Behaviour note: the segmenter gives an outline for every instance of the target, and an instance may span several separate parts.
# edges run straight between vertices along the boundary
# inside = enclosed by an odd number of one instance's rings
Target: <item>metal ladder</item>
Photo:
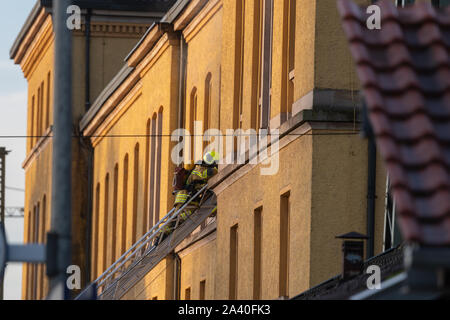
[[[208,193],[208,187],[206,184],[178,210],[174,208],[154,226],[112,265],[97,279],[76,298],[76,300],[82,300],[94,290],[98,299],[107,300],[117,300],[121,298],[138,282],[166,257],[188,236],[209,217],[214,213],[217,203],[216,196],[212,193]],[[183,212],[194,200],[199,200],[199,207],[187,220],[180,224],[180,216]],[[155,240],[160,235],[162,230],[173,221],[176,221],[175,229],[169,236],[164,239],[161,238],[155,244]]]

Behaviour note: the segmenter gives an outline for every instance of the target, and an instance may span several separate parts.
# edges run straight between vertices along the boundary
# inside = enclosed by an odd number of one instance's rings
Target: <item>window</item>
[[[209,73],[206,78],[205,83],[205,93],[204,114],[204,130],[206,131],[210,128],[211,124],[211,120],[212,110],[211,111],[212,105],[212,77],[211,73]]]
[[[33,238],[32,242],[35,243],[39,243],[39,234],[40,212],[40,203],[39,201],[35,208],[33,223]],[[38,288],[40,283],[39,278],[38,265],[33,265],[32,270],[33,270],[32,275],[33,287],[32,285],[33,290],[32,291],[32,299],[37,300],[38,298],[38,292],[39,288]]]
[[[230,271],[229,282],[229,300],[237,300],[238,274],[238,225],[236,225],[231,228],[230,233],[230,268],[229,273]]]
[[[125,253],[126,249],[127,241],[127,234],[126,227],[127,223],[128,201],[128,186],[129,164],[129,158],[128,154],[126,154],[124,159],[123,176],[123,193],[122,210],[121,233],[121,254]]]
[[[296,34],[295,36],[296,28],[296,0],[289,0],[288,3],[289,7],[287,12],[288,12],[288,42],[288,48],[287,55],[288,53],[287,64],[287,97],[286,101],[287,105],[287,110],[286,110],[288,118],[292,116],[292,106],[294,102],[294,89],[295,67],[295,52]]]
[[[188,151],[190,147],[190,153],[185,160],[186,164],[190,163],[191,164],[195,162],[196,158],[196,139],[197,141],[195,134],[195,122],[197,118],[197,101],[198,103],[197,94],[197,89],[194,87],[191,93],[190,100],[189,119],[189,123],[186,127],[188,131],[189,131],[191,135],[191,139],[186,140],[191,142],[187,144],[189,145],[187,147]]]
[[[131,224],[132,231],[132,244],[136,243],[137,237],[137,219],[138,203],[139,181],[139,149],[140,147],[138,142],[135,147],[134,156],[134,165],[133,188],[133,208]]]
[[[266,129],[269,127],[270,119],[271,92],[272,86],[272,63],[273,41],[273,0],[263,0],[263,12],[262,16],[263,20],[262,27],[262,43],[261,66],[261,78],[260,101],[260,128]]]
[[[50,108],[51,90],[51,73],[49,72],[47,76],[47,91],[46,108],[46,112],[45,127],[47,130],[50,126]]]
[[[262,266],[262,206],[254,211],[254,242],[253,273],[254,278],[253,281],[253,300],[261,300],[261,296]]]
[[[162,146],[163,124],[163,108],[161,107],[158,113],[157,124],[157,139],[156,158],[156,162],[155,183],[154,187],[155,191],[155,203],[154,207],[155,221],[159,223],[160,217],[160,195],[161,175],[162,177],[161,170],[162,166],[161,162],[162,158]]]
[[[150,152],[151,144],[151,122],[150,118],[147,122],[146,131],[146,140],[145,163],[145,171],[144,202],[144,206],[143,225],[143,230],[142,231],[144,235],[151,228],[150,224],[152,223],[150,216],[150,211],[149,207],[150,201],[149,197],[150,187],[150,160],[151,156]]]
[[[204,113],[204,118],[203,122],[204,128],[204,132],[208,131],[211,127],[212,123],[211,115],[212,117],[212,77],[211,73],[209,73],[206,78],[205,83],[205,92]],[[208,142],[204,142],[203,147],[206,148]]]
[[[191,300],[191,288],[189,287],[190,288],[186,288],[185,293],[185,300]]]
[[[289,297],[289,252],[290,230],[290,191],[281,196],[280,201],[280,256],[279,267],[280,265],[279,274],[279,297]]]
[[[100,184],[98,183],[96,188],[95,195],[95,209],[93,219],[93,226],[92,231],[93,229],[92,238],[92,273],[94,278],[95,278],[99,275],[98,271],[98,267],[99,233],[99,223],[100,201]]]
[[[151,227],[160,220],[160,200],[161,170],[162,148],[163,122],[163,107],[161,107],[158,114],[154,114],[151,120],[149,120],[147,129],[151,136],[149,142],[149,147],[150,153],[148,156],[150,159],[148,181],[148,218],[149,228]]]
[[[36,141],[39,141],[42,131],[41,132],[42,118],[42,103],[41,105],[42,100],[41,98],[42,94],[41,87],[38,88],[37,99],[37,112],[36,123]]]
[[[43,136],[44,132],[45,132],[46,128],[44,128],[45,123],[44,122],[44,82],[42,82],[40,88],[40,115],[39,122],[40,130],[39,135],[42,136]]]
[[[243,128],[244,94],[244,77],[245,47],[246,33],[245,26],[246,4],[245,0],[236,1],[237,7],[237,20],[236,29],[237,35],[236,50],[237,62],[236,60],[237,73],[236,78],[238,82],[238,103],[235,108],[236,108],[237,115],[235,115],[235,120],[233,125],[234,129],[240,128],[241,129]]]
[[[31,300],[31,290],[29,289],[32,285],[32,277],[31,279],[32,273],[32,264],[27,264],[25,269],[26,273],[28,287],[26,291],[26,298],[27,300]],[[33,217],[32,212],[34,213],[35,209],[33,207],[33,211],[29,211],[28,214],[28,230],[27,234],[28,238],[27,241],[28,243],[32,243],[33,231],[33,227],[32,229],[33,223]]]
[[[204,280],[200,282],[200,287],[199,300],[205,300],[206,298],[206,280]]]
[[[108,213],[109,207],[109,174],[107,174],[105,180],[104,206],[103,221],[103,268],[102,272],[106,270],[108,266],[107,256],[108,246],[109,248],[108,239],[108,225],[109,211]]]
[[[31,110],[31,119],[30,136],[31,136],[30,141],[30,151],[34,146],[36,133],[35,130],[36,126],[35,125],[35,116],[36,118],[35,111],[36,113],[35,106],[35,96],[32,97]]]
[[[30,230],[30,234],[29,243],[35,243],[36,231],[36,226],[37,206],[35,205],[34,204],[32,214],[30,217],[30,227],[29,225]],[[35,285],[35,265],[31,264],[29,264],[29,286],[30,290],[29,299],[33,300],[34,298],[35,300],[35,293],[34,289]]]
[[[253,35],[253,56],[252,61],[253,65],[252,80],[252,86],[251,109],[251,122],[250,124],[251,128],[257,130],[260,126],[260,117],[259,108],[260,92],[261,78],[262,56],[262,50],[261,46],[262,40],[262,10],[261,1],[254,1],[254,6],[253,10],[254,14]]]
[[[148,194],[149,202],[149,212],[148,216],[149,222],[149,227],[153,227],[156,221],[154,221],[155,215],[154,211],[155,187],[154,183],[155,179],[156,153],[156,113],[150,121],[151,134],[150,143],[150,154],[151,158],[150,162],[149,185],[150,183],[149,190],[149,196]]]
[[[47,204],[46,195],[44,195],[42,202],[42,208],[40,218],[39,239],[39,243],[41,244],[45,244],[46,240],[46,230],[47,232],[46,223],[47,215],[46,210]],[[44,288],[45,276],[45,265],[39,265],[39,270],[40,286],[39,296],[41,299],[45,297],[46,293]]]
[[[117,257],[117,241],[116,237],[117,227],[118,205],[118,192],[119,168],[118,164],[115,165],[114,174],[113,196],[113,201],[112,222],[112,226],[111,231],[112,237],[111,241],[112,255],[112,262],[111,264],[115,262]]]
[[[387,180],[386,195],[385,219],[384,226],[383,251],[385,251],[395,247],[399,245],[402,241],[401,233],[398,225],[395,207],[395,201],[392,195],[389,177]]]

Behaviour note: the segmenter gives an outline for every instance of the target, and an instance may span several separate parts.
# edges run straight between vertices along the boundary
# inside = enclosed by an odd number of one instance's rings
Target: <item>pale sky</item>
[[[6,158],[6,186],[15,188],[24,189],[24,172],[21,165],[25,158],[25,150],[26,142],[25,138],[15,139],[7,139],[2,137],[8,135],[18,135],[22,136],[26,134],[27,85],[19,66],[15,66],[9,58],[9,50],[32,8],[37,0],[20,0],[16,1],[2,1],[2,9],[0,13],[0,125],[0,147],[5,147],[11,152]],[[5,285],[5,300],[21,299],[21,265],[9,265],[6,270]],[[9,219],[5,222],[8,241],[12,243],[21,243],[23,239],[23,219]],[[6,207],[24,207],[24,193],[6,189]]]

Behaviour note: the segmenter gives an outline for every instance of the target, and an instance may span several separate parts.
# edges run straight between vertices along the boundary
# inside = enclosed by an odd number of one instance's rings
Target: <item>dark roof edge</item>
[[[169,10],[166,14],[161,20],[161,22],[166,23],[173,23],[173,22],[181,13],[187,6],[191,1],[192,0],[178,0]]]
[[[159,23],[160,22],[154,22],[147,30],[145,33],[138,42],[128,54],[125,58],[124,60],[126,63],[133,54],[140,46],[143,42],[147,36]]]
[[[104,104],[128,77],[134,70],[136,68],[129,67],[126,63],[122,68],[110,82],[100,94],[87,112],[83,117],[80,122],[80,130],[83,131],[88,125],[91,121],[98,113]]]
[[[10,59],[14,59],[15,56],[18,50],[20,45],[25,37],[29,29],[39,15],[40,11],[43,7],[41,5],[41,1],[37,0],[33,8],[27,18],[12,46],[9,53],[10,57]]]
[[[155,23],[151,25],[143,36],[136,45],[129,53],[124,60],[125,62],[129,60],[129,59],[142,43],[148,34],[159,24],[163,23],[167,23],[171,24],[177,18],[190,2],[192,0],[178,0],[169,10],[165,16],[158,22]]]

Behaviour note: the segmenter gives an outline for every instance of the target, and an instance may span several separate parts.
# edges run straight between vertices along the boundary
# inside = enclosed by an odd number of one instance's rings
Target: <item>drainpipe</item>
[[[85,243],[86,260],[85,273],[86,271],[85,283],[87,287],[93,279],[91,279],[91,268],[92,250],[91,246],[92,240],[92,235],[93,201],[93,170],[94,172],[93,164],[94,150],[91,143],[90,139],[82,137],[82,146],[86,149],[87,153],[87,168],[88,172],[87,183],[87,192],[86,215],[86,245]]]
[[[91,103],[90,102],[90,49],[91,27],[91,9],[87,9],[87,11],[85,19],[85,50],[86,48],[85,57],[85,101],[86,99],[85,105],[85,109],[87,112],[90,108]]]
[[[92,210],[93,206],[92,202],[93,184],[93,148],[89,139],[81,138],[81,144],[87,152],[87,168],[88,172],[87,191],[86,216],[86,242],[85,246],[86,258],[86,264],[85,269],[86,275],[85,280],[87,286],[91,280],[91,257],[92,217]],[[91,9],[87,9],[85,17],[85,110],[88,111],[91,105],[90,98],[90,51],[91,29],[91,17],[92,13]]]
[[[375,220],[375,211],[376,189],[376,159],[377,149],[374,135],[367,112],[367,107],[364,103],[363,107],[364,117],[364,133],[368,140],[368,170],[367,193],[367,235],[368,237],[366,253],[367,251],[367,259],[372,258],[374,255]]]

